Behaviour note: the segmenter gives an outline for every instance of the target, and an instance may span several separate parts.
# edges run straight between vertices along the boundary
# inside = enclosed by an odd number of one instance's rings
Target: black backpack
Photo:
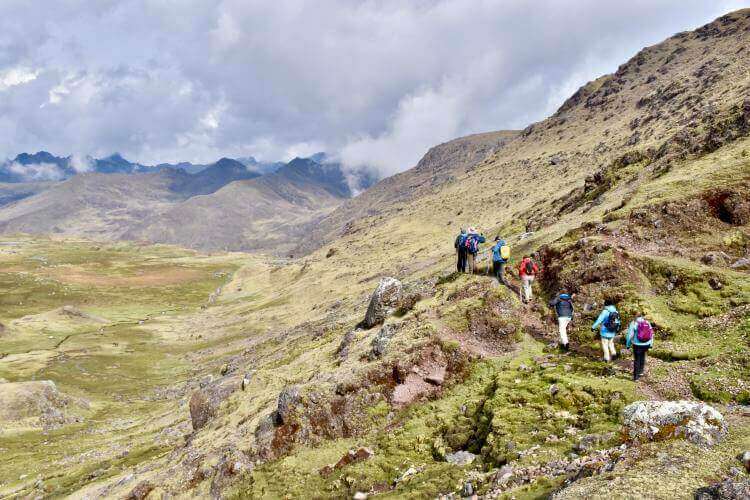
[[[604,323],[606,329],[611,332],[618,332],[621,326],[621,322],[619,312],[615,311],[611,311],[608,316]]]
[[[527,275],[531,275],[534,273],[534,269],[533,264],[531,260],[528,260],[525,265],[525,272]]]

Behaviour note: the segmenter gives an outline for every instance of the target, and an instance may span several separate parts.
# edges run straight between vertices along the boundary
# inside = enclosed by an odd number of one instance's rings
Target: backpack
[[[525,273],[526,275],[530,275],[534,274],[534,266],[532,261],[530,260],[528,260],[525,264]]]
[[[653,338],[653,329],[649,322],[646,319],[637,321],[637,330],[636,337],[639,342],[645,343],[650,342]]]
[[[466,245],[467,235],[465,234],[460,234],[458,238],[458,248],[465,247]]]
[[[478,243],[476,237],[472,236],[468,236],[465,243],[465,246],[470,253],[475,254],[478,252]]]
[[[611,332],[616,332],[620,330],[621,324],[619,312],[615,311],[611,311],[608,316],[604,323],[604,327]]]
[[[510,257],[510,247],[507,245],[502,245],[500,249],[500,256],[503,260],[507,261]]]

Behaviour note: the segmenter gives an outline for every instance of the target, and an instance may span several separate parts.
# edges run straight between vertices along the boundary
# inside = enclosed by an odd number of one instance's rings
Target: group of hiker
[[[625,334],[625,342],[627,350],[632,347],[634,360],[633,367],[633,380],[638,380],[644,372],[647,351],[653,346],[653,327],[647,319],[645,313],[639,312],[629,324]],[[598,330],[604,361],[609,363],[618,357],[615,345],[615,339],[621,330],[622,324],[620,314],[612,300],[605,300],[604,307],[591,327],[592,331]],[[457,257],[457,271],[475,274],[480,245],[486,241],[484,234],[471,227],[467,231],[462,229],[454,241]],[[574,318],[573,295],[562,289],[548,304],[556,311],[561,350],[569,351],[568,329]],[[518,273],[521,283],[519,294],[522,302],[529,303],[533,298],[533,283],[540,270],[538,265],[530,255],[524,255],[518,267]],[[502,237],[496,236],[491,251],[493,273],[498,282],[512,288],[506,278],[506,267],[510,260],[510,247]]]
[[[637,380],[643,375],[647,352],[653,345],[654,334],[652,325],[646,318],[645,313],[639,312],[629,324],[625,334],[625,342],[627,350],[632,347],[634,360],[633,367],[633,380]],[[622,328],[622,319],[613,300],[606,299],[604,303],[604,307],[591,327],[592,331],[599,331],[599,335],[604,361],[609,362],[618,357],[615,345],[615,339]],[[569,349],[567,330],[573,319],[574,315],[573,296],[566,291],[562,291],[550,301],[549,305],[554,308],[557,316],[561,348],[566,351]]]

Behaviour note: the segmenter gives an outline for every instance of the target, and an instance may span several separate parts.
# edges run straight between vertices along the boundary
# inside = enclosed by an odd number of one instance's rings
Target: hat
[[[500,240],[500,236],[499,235],[495,237],[494,240],[496,242]]]

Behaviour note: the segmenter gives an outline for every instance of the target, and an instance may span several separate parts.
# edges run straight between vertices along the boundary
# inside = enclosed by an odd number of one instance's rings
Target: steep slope
[[[362,218],[378,215],[386,217],[396,204],[424,195],[463,174],[494,153],[502,149],[506,143],[518,134],[514,131],[499,131],[473,135],[453,140],[431,148],[415,167],[404,172],[385,179],[370,187],[358,196],[346,202],[317,224],[308,238],[303,241],[295,252],[304,253],[317,249],[327,241],[332,241],[341,235],[346,233],[353,222]]]

